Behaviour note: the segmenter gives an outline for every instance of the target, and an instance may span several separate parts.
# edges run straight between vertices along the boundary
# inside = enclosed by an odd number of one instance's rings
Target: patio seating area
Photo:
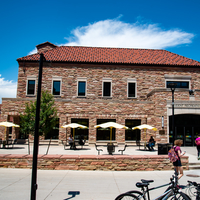
[[[15,143],[15,140],[10,140],[12,139],[6,140],[2,140],[1,138],[0,143],[0,148],[13,148]]]
[[[85,170],[89,169],[94,170],[135,170],[144,169],[141,165],[142,163],[145,164],[145,170],[162,170],[166,169],[167,170],[172,168],[172,164],[170,163],[167,155],[158,155],[158,149],[157,144],[154,151],[144,151],[143,149],[139,149],[139,146],[133,145],[129,145],[124,149],[124,144],[115,145],[115,152],[110,156],[107,150],[107,145],[103,144],[99,145],[89,145],[86,143],[83,148],[79,147],[75,150],[71,150],[70,148],[64,149],[63,145],[52,145],[48,148],[48,145],[39,145],[38,154],[38,159],[41,163],[41,168],[48,165],[43,162],[51,163],[52,160],[54,166],[47,166],[50,167],[54,167],[54,169],[76,169]],[[27,167],[25,168],[31,167],[33,152],[33,143],[31,143],[30,148],[30,155],[29,152],[29,148],[27,144],[16,144],[11,148],[0,148],[0,159],[1,157],[0,167],[9,167],[6,163],[13,162],[17,162],[13,164],[15,168]],[[196,147],[181,147],[182,151],[187,151],[186,155],[184,158],[184,164],[187,169],[188,167],[188,163],[199,162],[196,157]],[[84,160],[85,164],[85,169],[81,168],[81,160]],[[131,168],[126,166],[131,161]],[[60,166],[57,165],[58,159],[60,159]],[[62,165],[63,159],[67,162]],[[48,149],[48,154],[46,154],[47,150]],[[90,165],[88,162],[90,159]],[[123,150],[122,152],[119,150]]]

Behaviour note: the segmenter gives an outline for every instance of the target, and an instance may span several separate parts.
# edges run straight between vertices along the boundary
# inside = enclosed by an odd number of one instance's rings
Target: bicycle
[[[182,188],[185,189],[186,189],[186,193],[192,198],[197,197],[194,199],[199,200],[200,200],[200,184],[195,182],[189,181],[188,180],[188,184],[184,187]]]
[[[168,199],[172,200],[173,199],[178,200],[176,199],[182,200],[182,199],[186,200],[190,200],[190,197],[186,194],[181,191],[177,184],[178,179],[176,171],[175,170],[175,175],[172,176],[172,178],[170,178],[170,182],[166,184],[155,187],[150,188],[148,187],[150,183],[154,182],[154,180],[149,180],[141,179],[141,182],[137,182],[136,185],[139,188],[141,188],[141,191],[134,190],[121,194],[114,199],[117,200],[143,200],[150,200],[150,198],[149,191],[150,191],[161,188],[167,186],[169,186],[165,192],[154,199],[155,200],[164,200]],[[135,196],[130,196],[133,195]]]

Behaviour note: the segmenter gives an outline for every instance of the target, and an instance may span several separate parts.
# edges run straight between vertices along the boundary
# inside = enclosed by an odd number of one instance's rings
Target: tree
[[[39,135],[47,136],[48,133],[56,126],[57,120],[57,110],[55,106],[54,105],[54,100],[53,95],[49,94],[47,91],[43,91],[41,97],[40,112],[39,131]],[[34,102],[31,101],[30,103],[26,103],[25,108],[24,114],[20,114],[20,129],[21,133],[26,134],[24,135],[31,134],[33,135],[35,131],[35,124],[36,106],[37,102],[36,101]]]

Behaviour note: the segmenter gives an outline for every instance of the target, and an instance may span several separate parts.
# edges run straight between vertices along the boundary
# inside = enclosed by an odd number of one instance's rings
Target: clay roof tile
[[[86,63],[90,62],[95,63],[132,64],[141,64],[162,65],[169,65],[196,66],[200,66],[200,62],[179,55],[165,50],[144,49],[114,48],[93,47],[71,46],[59,46],[43,52],[44,56],[47,61],[56,62],[77,62]],[[17,61],[39,61],[39,57],[40,57],[39,53],[35,53],[37,54],[30,55],[23,57],[17,59]]]

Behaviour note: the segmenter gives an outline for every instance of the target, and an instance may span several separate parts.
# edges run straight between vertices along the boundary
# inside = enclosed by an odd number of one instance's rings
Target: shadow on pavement
[[[80,191],[70,191],[69,190],[68,195],[72,195],[72,196],[66,199],[63,200],[68,200],[74,198],[75,196],[80,194]]]

